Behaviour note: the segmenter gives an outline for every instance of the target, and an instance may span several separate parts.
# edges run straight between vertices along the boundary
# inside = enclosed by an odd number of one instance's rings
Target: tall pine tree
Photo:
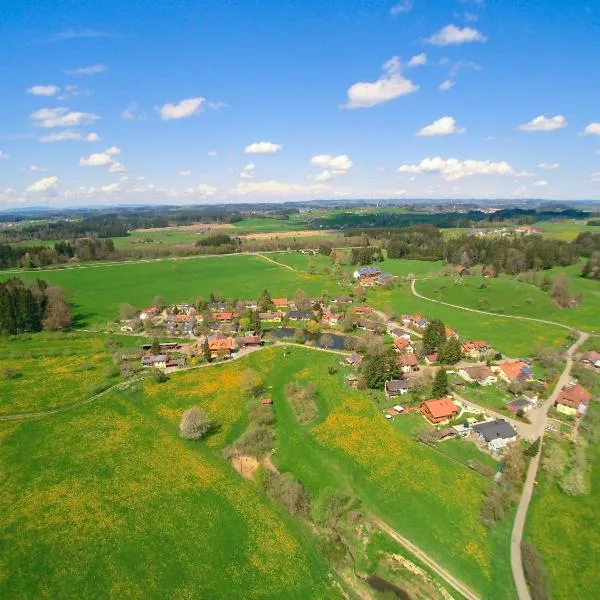
[[[444,368],[440,368],[437,373],[433,383],[432,390],[432,396],[435,398],[440,398],[446,395],[448,391],[448,381],[447,374]]]

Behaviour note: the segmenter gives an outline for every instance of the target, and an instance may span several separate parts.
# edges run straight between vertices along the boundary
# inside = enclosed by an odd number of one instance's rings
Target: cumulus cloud
[[[449,116],[445,116],[424,127],[418,131],[416,135],[420,137],[424,137],[445,136],[465,132],[466,128],[460,128],[456,126],[456,122],[454,118]]]
[[[281,195],[309,193],[319,193],[330,188],[322,185],[315,185],[307,186],[294,183],[282,182],[274,180],[257,182],[240,182],[232,191],[237,194],[244,195],[250,194],[271,195]]]
[[[560,165],[557,163],[542,162],[538,164],[538,167],[542,169],[551,170],[557,169]]]
[[[188,118],[199,113],[206,100],[204,97],[192,97],[183,100],[176,104],[168,103],[156,108],[158,111],[162,120],[174,120]]]
[[[445,79],[437,88],[441,91],[446,91],[450,89],[455,85],[454,81],[450,79]]]
[[[394,56],[383,65],[383,72],[378,80],[371,82],[358,82],[352,85],[347,91],[347,102],[343,107],[351,109],[362,108],[368,108],[394,99],[417,91],[419,87],[403,76],[401,72],[401,65],[398,57]]]
[[[582,134],[583,135],[585,136],[596,135],[600,136],[600,123],[590,123],[585,129]]]
[[[186,177],[190,176],[191,172],[191,171],[187,169],[183,169],[178,172],[178,175],[182,177]]]
[[[44,128],[67,127],[82,126],[91,124],[97,121],[99,117],[92,113],[72,111],[65,107],[59,107],[55,108],[43,108],[31,114],[30,118],[35,126]]]
[[[547,117],[544,115],[540,115],[529,122],[521,125],[518,127],[521,131],[534,132],[558,130],[567,126],[567,122],[564,116],[558,115],[551,117]]]
[[[50,176],[36,181],[28,186],[25,191],[32,193],[39,193],[43,192],[48,191],[55,188],[58,182],[58,177],[54,176]]]
[[[548,185],[548,181],[544,180],[538,180],[534,182],[534,186],[539,187],[543,187]]]
[[[201,196],[205,196],[206,197],[215,195],[218,191],[217,188],[214,187],[207,184],[199,184],[196,189],[196,193],[197,191]]]
[[[60,87],[53,85],[36,85],[27,89],[27,93],[34,95],[41,96],[54,96],[60,92]]]
[[[335,156],[328,154],[314,155],[310,160],[310,164],[317,167],[330,170],[334,174],[341,174],[348,171],[352,168],[353,164],[347,154]]]
[[[120,149],[116,147],[110,147],[103,152],[91,154],[88,158],[80,158],[79,165],[88,167],[95,166],[102,166],[109,165],[116,162],[113,157],[114,156],[120,153]]]
[[[219,153],[215,150],[210,150],[212,151],[208,151],[207,154],[210,157],[216,157],[218,154]]]
[[[410,67],[422,66],[427,64],[427,56],[424,52],[414,56],[408,61],[407,66]]]
[[[246,165],[245,166],[240,174],[241,179],[242,178],[247,178],[245,179],[252,178],[254,175],[255,165],[252,163],[250,163]]]
[[[78,132],[67,130],[57,132],[39,137],[39,141],[46,143],[65,141],[79,141],[96,142],[101,140],[100,136],[96,133],[92,132],[85,135]]]
[[[68,75],[79,76],[95,75],[104,72],[108,70],[107,66],[103,64],[96,64],[69,70],[65,71]]]
[[[126,173],[127,169],[119,162],[113,162],[110,166],[108,170],[112,173]]]
[[[395,17],[401,14],[406,13],[411,11],[413,7],[413,3],[409,0],[405,0],[398,3],[391,7],[390,14]]]
[[[475,29],[470,27],[461,28],[454,25],[447,25],[441,29],[441,30],[425,40],[429,44],[440,46],[455,45],[474,42],[486,42],[488,38]]]
[[[244,152],[247,154],[276,154],[282,150],[282,145],[264,141],[262,142],[252,143],[245,148]]]
[[[457,180],[475,175],[492,175],[522,177],[525,176],[531,176],[531,174],[524,171],[517,171],[508,163],[504,161],[500,162],[473,160],[468,160],[462,161],[456,158],[444,159],[439,157],[423,159],[419,164],[407,165],[402,165],[398,168],[398,172],[403,173],[412,173],[421,174],[438,173],[443,178],[448,181],[453,181]]]
[[[102,192],[108,193],[112,193],[117,192],[120,190],[119,185],[118,183],[112,183],[103,186],[100,188]]]

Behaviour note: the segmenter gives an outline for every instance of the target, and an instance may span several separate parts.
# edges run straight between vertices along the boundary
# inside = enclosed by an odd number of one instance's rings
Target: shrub
[[[525,577],[528,584],[532,600],[546,600],[550,598],[548,583],[548,578],[543,565],[541,558],[533,546],[528,541],[524,540],[521,543],[522,560]]]
[[[286,385],[285,389],[286,397],[290,403],[294,412],[295,417],[299,424],[304,425],[308,424],[318,416],[318,407],[315,400],[316,396],[316,389],[314,385],[310,383],[304,386],[294,382]]]
[[[265,471],[265,476],[263,482],[264,489],[269,497],[274,501],[279,503],[289,512],[293,515],[307,518],[310,512],[310,496],[303,486],[290,474],[286,473],[282,474]]]
[[[194,406],[183,412],[179,427],[181,436],[190,440],[197,440],[205,436],[209,431],[213,424],[210,418],[206,412],[197,406]]]
[[[234,450],[242,455],[253,456],[259,459],[263,458],[272,448],[275,440],[275,436],[272,430],[266,426],[257,426],[243,434],[237,441],[234,446]]]

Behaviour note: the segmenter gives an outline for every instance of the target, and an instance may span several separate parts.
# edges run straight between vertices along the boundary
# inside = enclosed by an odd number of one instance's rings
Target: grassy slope
[[[0,338],[1,371],[9,369],[15,373],[14,377],[0,376],[0,414],[7,414],[48,409],[74,402],[92,395],[97,387],[105,383],[114,383],[118,380],[106,377],[111,369],[111,356],[105,345],[105,337],[73,333],[53,333],[45,332],[41,334],[25,335],[15,338]]]
[[[550,579],[550,586],[554,600],[567,600],[573,598],[575,589],[578,600],[592,600],[598,597],[600,586],[600,573],[597,567],[600,554],[600,529],[598,525],[598,507],[600,503],[600,444],[596,444],[590,448],[593,459],[591,490],[590,496],[570,497],[561,492],[556,483],[551,481],[543,471],[538,474],[539,485],[535,492],[529,511],[526,527],[526,536],[541,554]],[[599,410],[598,405],[593,405],[591,410]]]
[[[368,302],[381,308],[391,307],[397,314],[423,314],[431,318],[440,318],[450,327],[456,330],[463,339],[485,339],[496,349],[510,356],[525,356],[533,352],[538,343],[557,347],[564,344],[568,331],[543,324],[524,322],[518,322],[498,316],[478,315],[459,309],[436,304],[416,297],[411,294],[409,284],[404,284],[389,291],[378,289],[367,292]],[[417,290],[425,294],[424,282],[417,282]]]
[[[244,402],[237,393],[241,371],[233,364],[219,374],[181,374],[160,390],[149,388],[147,396],[112,394],[100,402],[55,417],[22,423],[0,423],[0,471],[4,485],[0,486],[0,508],[3,525],[0,540],[0,596],[7,598],[191,598],[336,598],[325,563],[314,553],[306,531],[260,496],[252,485],[239,478],[221,456],[221,447],[243,427]],[[204,443],[185,442],[179,438],[176,424],[182,409],[197,401],[207,404],[222,428]]]
[[[293,272],[253,256],[229,256],[213,258],[205,258],[111,265],[92,265],[88,267],[39,273],[24,273],[20,276],[26,280],[42,277],[48,282],[64,287],[68,292],[83,325],[113,321],[118,318],[120,303],[129,303],[139,307],[147,306],[156,295],[162,295],[167,302],[194,301],[199,295],[207,298],[211,292],[218,292],[230,298],[256,298],[266,287],[276,296],[291,296],[300,287],[310,294],[320,294],[328,287],[335,289],[334,283],[323,277]]]
[[[566,241],[570,241],[576,238],[579,233],[584,232],[590,232],[595,233],[600,232],[600,227],[586,225],[586,222],[581,220],[565,220],[563,221],[540,221],[535,223],[535,226],[543,228],[542,236],[545,237],[555,239],[561,239]]]
[[[532,285],[520,282],[509,276],[503,276],[496,279],[485,279],[485,288],[480,288],[480,284],[484,281],[481,277],[464,277],[461,285],[457,285],[452,278],[442,277],[417,283],[419,292],[429,297],[451,303],[501,314],[503,313],[550,320],[589,331],[599,328],[598,311],[600,304],[600,285],[596,282],[575,277],[580,267],[573,266],[568,268],[556,269],[549,272],[550,277],[559,272],[566,272],[570,277],[572,290],[584,295],[581,304],[573,309],[561,309],[553,301],[549,294]],[[479,304],[482,298],[488,299],[489,304]]]
[[[510,523],[503,523],[490,534],[480,523],[478,513],[485,481],[442,455],[420,445],[385,421],[381,413],[364,393],[347,389],[343,383],[343,371],[334,376],[327,375],[327,367],[337,361],[330,356],[295,348],[283,360],[279,350],[268,351],[278,359],[264,359],[264,354],[250,356],[247,364],[264,365],[263,360],[271,360],[267,381],[275,404],[279,441],[275,461],[281,469],[293,471],[314,495],[328,486],[354,489],[366,505],[488,598],[513,598],[508,549],[508,530]],[[283,394],[283,388],[292,371],[296,381],[312,381],[318,384],[320,416],[318,423],[311,427],[299,427]],[[459,529],[468,533],[460,536]]]

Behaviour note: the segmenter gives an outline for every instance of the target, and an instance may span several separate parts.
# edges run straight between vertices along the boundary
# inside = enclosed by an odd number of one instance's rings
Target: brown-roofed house
[[[395,338],[394,341],[394,348],[400,352],[404,352],[408,354],[413,354],[414,350],[411,344],[411,341],[405,338]]]
[[[432,423],[436,424],[451,419],[458,414],[459,411],[451,396],[445,396],[447,397],[422,402],[418,410]]]
[[[556,400],[555,404],[557,411],[567,415],[580,417],[586,412],[589,402],[592,397],[591,393],[577,383],[572,383],[563,387]]]
[[[497,382],[497,376],[490,368],[484,365],[478,365],[480,366],[465,367],[458,370],[458,375],[468,382],[473,383],[475,382],[483,386],[491,385],[493,383]]]
[[[458,338],[458,335],[456,331],[448,327],[445,327],[445,336],[447,340],[451,339],[452,338]]]
[[[490,351],[490,347],[485,341],[481,340],[472,340],[462,344],[461,348],[464,355],[470,358],[477,360],[481,357],[482,354],[485,354]]]
[[[398,365],[399,365],[404,373],[408,373],[412,371],[419,371],[419,365],[417,357],[413,354],[404,354],[399,356],[397,360]]]
[[[233,319],[234,313],[232,312],[213,312],[211,316],[213,321],[218,321],[223,322],[230,321]]]
[[[282,307],[286,307],[290,304],[287,298],[273,298],[272,301],[273,305],[280,308]]]
[[[230,354],[236,347],[235,342],[232,337],[227,337],[220,332],[208,338],[208,345],[212,356],[216,357],[222,354]]]

